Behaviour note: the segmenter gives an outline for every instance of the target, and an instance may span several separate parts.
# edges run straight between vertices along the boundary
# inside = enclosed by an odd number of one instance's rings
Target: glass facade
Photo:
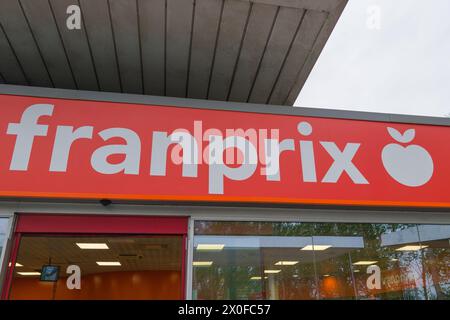
[[[182,268],[184,247],[181,237],[156,235],[149,236],[63,235],[23,235],[20,242],[8,299],[179,299],[183,297],[184,285],[192,286],[192,299],[236,299],[240,300],[257,299],[303,300],[314,299],[359,299],[450,300],[450,225],[414,224],[289,222],[236,221],[194,221],[193,256],[187,264],[192,264],[192,280],[185,284]],[[81,290],[68,290],[69,265],[75,265],[80,268]],[[4,256],[4,245],[10,226],[8,218],[0,218],[0,253]],[[57,267],[57,281],[43,281],[42,276],[47,271],[46,266]],[[101,265],[102,260],[116,265]],[[99,247],[86,248],[82,245],[94,245]]]
[[[9,218],[1,218],[0,216],[0,269],[2,265],[2,259],[4,255],[5,244],[9,226]]]
[[[353,223],[252,222],[206,221],[195,221],[193,265],[193,299],[450,299],[450,225],[383,224]]]

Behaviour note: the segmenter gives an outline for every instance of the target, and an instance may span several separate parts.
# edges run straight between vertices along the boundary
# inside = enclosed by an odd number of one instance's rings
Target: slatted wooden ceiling
[[[292,105],[311,70],[345,5],[348,0],[0,0],[0,83],[87,90],[132,93],[229,101]],[[82,30],[70,30],[66,27],[67,7],[78,3],[82,13]]]

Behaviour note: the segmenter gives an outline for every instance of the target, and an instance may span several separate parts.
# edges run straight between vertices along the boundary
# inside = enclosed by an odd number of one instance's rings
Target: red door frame
[[[21,238],[23,234],[79,235],[89,234],[102,235],[177,235],[182,236],[182,274],[181,279],[182,299],[186,298],[186,255],[187,246],[186,246],[188,227],[188,217],[170,216],[163,216],[109,215],[84,215],[31,214],[18,214],[14,233],[11,252],[7,267],[6,277],[1,294],[1,300],[8,299],[13,277],[13,274]]]

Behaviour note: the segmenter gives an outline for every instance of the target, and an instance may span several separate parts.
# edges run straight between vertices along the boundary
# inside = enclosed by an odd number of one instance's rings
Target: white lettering
[[[371,274],[368,278],[366,282],[367,288],[371,290],[372,289],[381,289],[381,270],[379,266],[375,265],[370,265],[367,269],[367,274]]]
[[[66,25],[69,30],[73,30],[75,29],[80,30],[81,28],[81,10],[79,6],[77,5],[71,5],[67,7],[66,13],[70,15],[67,19],[66,21]]]
[[[91,126],[86,126],[78,128],[75,131],[73,126],[58,126],[54,145],[51,158],[50,171],[57,172],[66,172],[67,168],[70,151],[72,145],[74,141],[84,138],[87,139],[92,139],[93,127]]]
[[[81,270],[79,266],[77,265],[69,265],[66,270],[66,273],[71,275],[69,276],[68,276],[66,281],[66,285],[69,290],[73,290],[75,289],[80,290],[81,288]]]
[[[255,147],[245,138],[235,136],[229,137],[224,140],[221,136],[210,136],[209,155],[209,194],[224,194],[224,177],[237,181],[241,181],[250,177],[256,169],[257,163],[251,159],[257,159],[257,152]],[[228,148],[238,148],[241,152],[243,157],[242,162],[239,167],[229,167],[223,163],[223,152]]]
[[[122,128],[112,128],[101,131],[99,134],[104,141],[108,140],[114,137],[118,137],[122,138],[126,141],[126,145],[109,145],[101,147],[94,151],[91,158],[91,165],[97,172],[105,174],[115,174],[122,171],[126,174],[133,174],[135,175],[139,173],[140,158],[141,152],[141,143],[138,135],[133,130]],[[108,157],[115,154],[125,154],[125,159],[121,162],[116,164],[112,164],[107,161]]]
[[[155,176],[166,176],[167,157],[168,147],[172,144],[176,144],[182,147],[182,161],[183,165],[182,172],[182,177],[197,177],[198,157],[198,147],[196,139],[190,134],[186,132],[175,132],[168,136],[167,137],[167,132],[157,132],[159,131],[153,133],[153,142],[151,154],[151,162],[150,175]]]
[[[8,125],[7,134],[13,135],[17,135],[12,158],[10,165],[10,170],[25,171],[27,170],[34,140],[34,137],[39,136],[47,136],[48,125],[38,125],[37,122],[41,116],[51,116],[53,112],[53,105],[47,104],[36,104],[30,106],[23,112],[20,123],[11,123]]]
[[[352,162],[352,160],[356,153],[360,145],[359,143],[347,143],[343,151],[341,152],[335,143],[329,142],[320,142],[333,159],[334,161],[328,170],[325,176],[322,180],[322,182],[331,183],[336,183],[344,171],[346,172],[355,184],[367,184],[369,183],[366,179],[356,167]]]

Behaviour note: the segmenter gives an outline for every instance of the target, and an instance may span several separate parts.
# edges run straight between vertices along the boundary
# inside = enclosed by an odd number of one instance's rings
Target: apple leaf
[[[408,143],[412,141],[414,139],[415,135],[415,129],[407,129],[403,134],[403,138],[405,140],[401,142],[405,143]]]
[[[394,140],[399,141],[402,139],[402,134],[398,131],[395,129],[391,127],[388,127],[387,129],[389,133]]]
[[[408,143],[412,141],[414,139],[415,135],[415,129],[409,129],[407,130],[402,134],[397,130],[391,127],[388,127],[387,129],[392,138],[397,141],[401,143]]]

